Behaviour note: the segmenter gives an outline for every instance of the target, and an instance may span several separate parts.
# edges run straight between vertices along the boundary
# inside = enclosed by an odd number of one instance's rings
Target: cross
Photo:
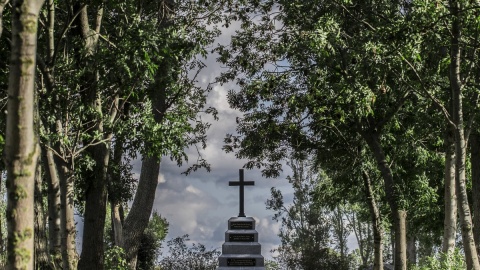
[[[244,181],[244,171],[245,170],[241,169],[239,171],[239,181],[229,181],[229,186],[239,186],[239,194],[240,200],[239,209],[239,213],[238,217],[245,217],[244,208],[244,186],[249,185],[254,185],[254,181]]]

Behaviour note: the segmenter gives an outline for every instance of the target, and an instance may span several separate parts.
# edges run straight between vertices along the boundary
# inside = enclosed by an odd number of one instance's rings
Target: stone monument
[[[222,246],[222,254],[219,258],[219,268],[216,270],[239,270],[243,269],[248,270],[265,270],[264,263],[264,258],[261,254],[261,246],[258,242],[258,233],[255,229],[255,220],[251,217],[246,217],[244,211],[244,186],[249,185],[254,185],[254,181],[244,181],[244,173],[243,169],[239,169],[239,181],[230,181],[228,186],[239,186],[239,195],[240,199],[239,208],[239,213],[238,217],[233,217],[228,220],[228,229],[225,233],[225,242]]]

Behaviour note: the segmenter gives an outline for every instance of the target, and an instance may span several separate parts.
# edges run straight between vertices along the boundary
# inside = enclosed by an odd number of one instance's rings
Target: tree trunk
[[[112,210],[112,226],[114,234],[113,236],[114,242],[116,246],[122,247],[124,246],[123,233],[123,221],[121,216],[122,216],[121,212],[122,212],[121,208],[122,208],[121,204],[117,203],[113,203],[111,204]]]
[[[39,149],[34,129],[34,90],[38,16],[44,0],[17,0],[13,2],[12,15],[12,46],[9,79],[8,94],[6,140],[4,157],[7,170],[7,192],[8,196],[7,215],[8,236],[7,245],[7,269],[34,269],[34,203],[35,171]]]
[[[417,262],[417,254],[416,241],[416,237],[411,235],[407,237],[407,257],[410,268],[412,266],[415,266]]]
[[[480,266],[475,245],[472,228],[472,220],[466,187],[466,177],[465,173],[466,165],[466,140],[464,132],[463,107],[462,100],[461,60],[461,50],[460,45],[461,39],[460,4],[455,0],[450,0],[450,6],[452,17],[452,27],[451,31],[452,35],[450,57],[450,83],[452,91],[453,111],[453,122],[455,125],[455,138],[456,168],[455,173],[458,205],[458,209],[464,249],[468,270],[474,269],[476,270],[480,269]]]
[[[136,269],[136,264],[138,251],[143,233],[148,224],[152,211],[156,188],[158,184],[158,180],[161,157],[153,155],[148,155],[143,157],[141,172],[137,189],[131,209],[125,220],[123,228],[123,238],[127,261],[131,269]],[[151,101],[152,99],[152,113],[156,123],[162,123],[164,115],[167,109],[166,102],[166,90],[169,82],[164,79],[169,70],[169,66],[165,63],[161,64],[156,73],[155,82],[152,88]],[[171,23],[171,19],[173,7],[173,1],[169,0],[164,1],[163,12],[165,17],[159,22],[161,27],[166,27]],[[150,143],[146,142],[146,149],[150,149]]]
[[[480,134],[476,133],[473,133],[470,138],[471,152],[471,164],[472,184],[473,218],[473,230],[474,238],[477,250],[477,254],[480,254]]]
[[[49,254],[55,266],[60,267],[61,253],[60,221],[60,210],[61,206],[60,193],[59,180],[57,170],[55,165],[53,153],[50,147],[45,147],[42,152],[45,154],[43,156],[44,164],[46,164],[45,176],[48,182],[48,217],[49,245]]]
[[[101,98],[97,84],[98,80],[98,76],[94,68],[93,61],[89,62],[93,57],[98,41],[102,18],[103,10],[101,5],[97,11],[94,30],[90,29],[89,21],[87,11],[87,6],[83,6],[79,11],[78,19],[76,22],[79,29],[80,36],[83,41],[83,62],[78,65],[87,66],[91,69],[85,72],[82,98],[86,105],[90,107],[95,113],[89,115],[86,123],[94,123],[94,127],[88,124],[89,129],[89,135],[94,138],[93,142],[84,142],[87,144],[93,143],[85,150],[95,163],[92,170],[86,175],[84,179],[87,183],[85,194],[84,226],[81,256],[78,265],[78,269],[83,270],[103,270],[104,250],[104,228],[106,215],[107,193],[107,168],[109,163],[111,134],[104,134],[104,124],[102,106],[103,101]],[[99,139],[96,134],[103,134]]]
[[[381,218],[379,210],[376,203],[375,198],[371,184],[370,176],[363,170],[362,174],[364,182],[364,189],[370,214],[372,221],[373,232],[374,244],[374,253],[373,270],[383,270],[383,230],[381,226]]]
[[[2,223],[4,219],[4,214],[2,210],[0,213],[0,252],[4,254],[5,250],[5,245],[3,237],[3,229],[2,231],[3,226]],[[3,188],[3,184],[1,180],[4,177],[0,175],[0,204],[2,204],[4,203],[3,199],[5,194],[2,189]],[[3,175],[3,171],[0,171],[1,174]],[[3,266],[1,263],[0,266]]]
[[[60,182],[61,205],[60,218],[61,224],[60,228],[61,242],[62,267],[64,270],[71,269],[71,270],[76,269],[77,256],[75,242],[76,230],[74,218],[74,194],[73,177],[69,169],[69,166],[60,158],[55,156],[55,164],[58,169]]]
[[[457,201],[455,183],[455,142],[453,132],[450,127],[447,127],[447,131],[445,133],[445,168],[444,181],[445,191],[444,195],[445,205],[444,230],[442,252],[446,254],[454,252],[455,247],[457,224]]]
[[[9,0],[0,0],[0,37],[2,36],[3,26],[3,11],[6,5],[8,4]]]
[[[112,232],[112,239],[115,245],[119,247],[124,247],[123,232],[123,209],[121,204],[124,199],[118,196],[116,190],[109,190],[108,198],[110,202],[111,208]],[[112,167],[120,168],[122,165],[122,161],[124,153],[124,143],[125,143],[123,138],[116,138],[114,147],[114,151],[112,161]],[[108,173],[110,178],[109,182],[113,183],[121,178],[121,171],[122,170],[118,169]],[[125,118],[128,114],[128,112],[124,114]]]
[[[106,176],[109,157],[109,150],[106,144],[99,144],[91,147],[88,151],[96,162],[93,172],[84,180],[89,179],[89,186],[86,193],[86,197],[84,217],[84,227],[81,258],[78,265],[78,269],[82,269],[89,270],[94,269],[103,270],[104,241],[104,229],[106,213],[106,203],[107,197]]]
[[[394,252],[394,260],[395,270],[407,270],[406,242],[406,218],[407,212],[399,208],[397,199],[398,199],[397,191],[395,189],[395,185],[392,172],[388,164],[382,147],[380,143],[380,139],[378,133],[368,132],[363,132],[361,134],[367,143],[377,162],[378,169],[379,169],[384,180],[385,192],[391,211],[393,224],[395,249]]]
[[[46,219],[45,218],[43,201],[42,190],[42,179],[41,166],[37,166],[36,174],[35,179],[35,269],[49,269],[49,262],[47,250]]]
[[[135,269],[138,250],[143,233],[148,224],[150,216],[152,211],[156,188],[158,183],[158,178],[160,166],[160,157],[146,157],[143,159],[140,178],[136,194],[130,211],[125,220],[123,231],[124,249],[126,253],[126,257],[131,269]]]

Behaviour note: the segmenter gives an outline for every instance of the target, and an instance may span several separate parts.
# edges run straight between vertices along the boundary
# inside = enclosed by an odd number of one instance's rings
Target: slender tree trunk
[[[116,246],[122,247],[124,246],[123,231],[123,221],[121,216],[122,216],[121,212],[122,212],[121,208],[122,208],[121,204],[115,203],[116,204],[111,204],[112,206],[112,225],[114,233],[114,242]]]
[[[0,253],[5,254],[5,245],[3,237],[3,229],[2,231],[3,226],[2,223],[4,219],[4,213],[2,210],[0,213]],[[1,175],[3,175],[3,171],[0,171],[0,205],[4,203],[3,199],[5,194],[4,193],[2,189],[3,188],[3,184],[1,180],[3,180],[3,178]],[[0,266],[3,266],[1,263]]]
[[[103,245],[105,220],[106,214],[106,201],[107,197],[106,180],[106,174],[109,156],[109,150],[105,144],[101,144],[96,146],[91,147],[90,152],[94,160],[97,161],[94,170],[90,175],[91,180],[86,195],[84,218],[85,221],[84,226],[81,257],[78,265],[78,269],[94,269],[103,270],[103,261],[104,249]]]
[[[158,178],[160,166],[160,158],[156,157],[145,157],[142,163],[141,174],[136,194],[130,211],[125,220],[123,231],[124,249],[131,269],[136,269],[136,261],[138,250],[143,233],[148,224],[151,213],[153,208],[153,204],[155,196],[155,191],[158,184]]]
[[[466,177],[465,173],[466,165],[466,149],[467,145],[464,130],[462,95],[461,64],[461,50],[460,46],[461,38],[461,25],[460,12],[461,8],[459,2],[455,0],[450,0],[450,6],[452,17],[452,27],[451,31],[452,35],[450,57],[450,82],[452,90],[453,112],[453,121],[455,125],[455,138],[456,168],[455,173],[458,204],[458,209],[464,249],[468,270],[474,269],[479,270],[480,266],[475,245],[472,228],[472,220],[466,188]]]
[[[48,182],[48,217],[49,247],[49,254],[55,266],[60,266],[61,252],[60,224],[60,209],[61,205],[60,194],[59,180],[54,160],[53,153],[50,147],[46,147],[42,152],[44,153],[43,158],[44,162],[47,166],[47,170],[45,170],[45,176]]]
[[[112,238],[116,246],[122,247],[124,246],[123,233],[123,226],[122,207],[121,203],[123,199],[116,195],[116,190],[109,190],[109,194],[108,194],[111,207],[112,233],[113,232]],[[115,142],[112,163],[113,167],[121,168],[124,152],[123,150],[124,146],[124,140],[121,138],[117,138]],[[109,172],[110,182],[113,183],[121,178],[121,173],[120,168],[111,172]],[[125,115],[129,114],[128,113],[124,114]]]
[[[25,269],[30,270],[34,268],[34,199],[35,171],[39,150],[34,129],[34,90],[38,16],[44,0],[17,0],[13,2],[12,17],[12,46],[8,93],[6,141],[4,158],[7,171],[7,192],[8,196],[7,215],[8,236],[7,247],[7,269]]]
[[[74,218],[74,194],[73,177],[69,169],[69,166],[62,160],[58,157],[55,157],[55,162],[58,169],[60,182],[61,205],[60,218],[61,224],[60,228],[61,242],[62,268],[65,270],[69,269],[71,270],[76,269],[77,256],[75,242],[76,230]]]
[[[6,5],[8,4],[9,0],[0,0],[0,37],[2,36],[3,28],[3,11]]]
[[[455,247],[457,224],[457,200],[455,184],[455,141],[453,132],[450,127],[447,127],[447,131],[445,133],[445,166],[444,181],[445,191],[444,195],[445,207],[444,228],[442,252],[446,254],[454,252]]]
[[[472,190],[473,212],[473,230],[474,238],[477,250],[477,254],[480,254],[480,134],[476,133],[473,133],[470,138],[471,152],[471,163],[472,185]]]
[[[36,174],[35,179],[35,269],[49,269],[49,262],[47,250],[47,240],[46,229],[42,191],[42,179],[41,166],[37,166]]]
[[[379,134],[374,133],[362,132],[362,135],[370,148],[377,162],[377,166],[381,173],[384,180],[385,192],[389,206],[391,210],[393,223],[395,248],[394,253],[394,260],[395,270],[407,270],[406,237],[406,218],[407,214],[405,210],[399,208],[397,199],[398,197],[392,172],[388,164],[380,142]]]
[[[84,232],[83,230],[82,252],[78,265],[78,269],[83,270],[103,270],[104,250],[104,228],[106,215],[107,195],[107,171],[110,153],[110,146],[111,134],[104,134],[104,126],[102,105],[103,101],[101,98],[97,84],[98,80],[98,75],[89,61],[94,57],[95,50],[97,46],[101,25],[103,10],[100,6],[96,13],[95,29],[90,29],[89,21],[87,11],[87,6],[83,6],[79,12],[77,24],[79,28],[80,35],[84,43],[84,53],[83,57],[85,60],[81,65],[88,66],[93,70],[88,70],[85,75],[83,88],[84,94],[82,97],[84,101],[96,113],[89,116],[88,122],[96,124],[90,130],[91,137],[95,138],[96,134],[103,134],[103,136],[94,140],[92,145],[89,146],[86,151],[95,162],[93,170],[86,175],[85,180],[88,186],[85,192]],[[105,141],[100,144],[99,140]]]
[[[407,257],[409,265],[412,266],[416,265],[417,261],[417,254],[416,241],[416,237],[411,235],[407,237]]]
[[[141,173],[137,189],[131,209],[125,220],[123,228],[123,238],[127,261],[131,269],[136,269],[137,255],[143,233],[148,224],[150,216],[152,212],[155,195],[155,191],[158,184],[158,180],[161,158],[160,156],[148,155],[143,157]],[[167,109],[166,102],[166,91],[169,81],[164,80],[169,71],[169,66],[164,63],[157,70],[154,87],[152,89],[151,99],[152,101],[152,112],[156,123],[162,123],[164,115]],[[167,27],[172,21],[173,1],[169,0],[163,2],[163,13],[165,17],[159,22],[161,27]],[[150,145],[147,141],[146,148],[149,149]]]
[[[372,221],[373,232],[374,244],[374,255],[373,270],[383,270],[383,230],[381,226],[381,218],[379,210],[376,203],[375,198],[372,187],[370,178],[367,172],[363,171],[362,174],[364,182],[364,189],[370,214]]]

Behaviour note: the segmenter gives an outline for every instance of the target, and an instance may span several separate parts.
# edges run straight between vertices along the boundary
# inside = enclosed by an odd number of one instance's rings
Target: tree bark
[[[112,233],[113,232],[112,238],[116,246],[122,247],[124,246],[123,231],[123,221],[124,223],[123,214],[123,209],[121,204],[123,199],[116,195],[114,190],[109,190],[109,194],[108,194],[111,207]],[[117,138],[115,142],[112,165],[120,168],[122,164],[123,155],[124,153],[123,149],[124,145],[124,140],[121,138]],[[118,169],[113,172],[109,172],[110,182],[112,183],[117,180],[121,178],[121,171]]]
[[[472,185],[472,197],[473,205],[472,203],[473,211],[473,230],[474,238],[477,250],[477,254],[480,254],[480,134],[474,133],[470,136],[471,154],[471,163]]]
[[[394,254],[394,264],[395,270],[407,270],[406,240],[406,218],[407,214],[405,210],[399,208],[397,199],[398,197],[392,172],[388,164],[382,147],[380,141],[379,134],[372,131],[370,132],[362,132],[361,134],[367,143],[377,162],[378,169],[379,169],[384,180],[385,192],[391,211],[393,224],[395,249]]]
[[[121,204],[117,203],[112,203],[112,225],[114,233],[114,237],[113,237],[115,245],[120,247],[124,247],[123,230],[123,223],[121,211]]]
[[[17,0],[13,2],[12,17],[12,46],[8,89],[7,122],[5,152],[4,158],[7,171],[7,192],[8,196],[7,215],[8,236],[7,245],[7,269],[34,269],[34,199],[35,171],[39,149],[34,129],[34,90],[38,16],[44,0]]]
[[[44,164],[46,164],[45,176],[48,182],[48,217],[49,245],[49,254],[55,266],[60,267],[61,253],[60,220],[60,211],[61,205],[60,194],[59,179],[55,164],[54,159],[53,153],[50,147],[47,147],[41,152],[45,154],[43,156]]]
[[[8,4],[9,0],[0,0],[0,37],[2,36],[3,28],[3,11],[6,5]]]
[[[127,261],[131,269],[136,269],[136,264],[138,251],[143,233],[148,224],[150,216],[152,212],[156,188],[158,184],[158,180],[161,158],[160,156],[148,155],[143,157],[141,172],[137,189],[131,209],[125,220],[123,228],[123,238]],[[165,80],[165,76],[168,76],[169,67],[165,62],[157,69],[154,86],[151,88],[152,112],[156,123],[161,123],[167,109],[166,102],[166,89],[168,86],[168,81]],[[173,8],[173,1],[168,0],[163,2],[163,14],[165,17],[159,23],[161,27],[166,27],[172,22]],[[146,149],[150,148],[149,143],[146,143]]]
[[[126,253],[126,257],[131,269],[135,269],[138,250],[143,233],[148,224],[150,216],[152,211],[156,188],[158,183],[158,178],[160,166],[160,158],[147,156],[143,159],[140,178],[136,194],[130,211],[125,220],[123,230],[124,250]]]
[[[5,246],[4,239],[3,240],[2,222],[4,219],[3,215],[4,215],[3,211],[1,212],[0,213],[0,253],[1,251],[4,255]],[[3,203],[4,193],[2,189],[2,181],[1,181],[3,177],[1,175],[0,178],[0,202]],[[4,174],[3,173],[3,171],[0,171],[0,173]],[[1,263],[0,266],[2,266]]]
[[[444,228],[442,252],[446,254],[454,252],[455,247],[457,224],[457,200],[455,184],[455,147],[454,132],[448,125],[445,135],[445,163],[444,184],[445,188],[444,199],[445,200],[444,207],[445,216],[444,219]]]
[[[104,228],[106,215],[107,195],[107,168],[109,163],[111,134],[104,134],[104,127],[102,105],[103,101],[97,88],[98,76],[95,70],[89,70],[85,75],[83,89],[83,101],[96,113],[89,116],[88,123],[95,123],[88,133],[95,139],[96,134],[102,134],[102,138],[96,138],[86,150],[86,151],[95,162],[92,171],[87,174],[84,180],[87,181],[87,188],[85,192],[84,231],[83,230],[82,252],[78,265],[78,269],[83,270],[103,270],[104,250]],[[87,11],[87,6],[82,6],[80,11],[77,23],[84,46],[83,65],[88,66],[93,69],[94,67],[89,64],[89,60],[93,57],[98,41],[103,11],[101,7],[97,10],[94,30],[90,29]]]
[[[61,247],[62,267],[64,269],[76,269],[77,256],[75,242],[76,230],[74,218],[74,194],[73,177],[66,162],[57,156],[55,158],[55,163],[59,173],[61,201],[60,222]]]
[[[411,235],[407,237],[407,257],[410,267],[416,265],[417,261],[417,254],[416,241],[416,237]]]
[[[381,226],[381,219],[380,212],[377,206],[374,195],[372,187],[370,178],[367,172],[363,171],[362,174],[364,182],[364,190],[366,197],[369,210],[372,221],[373,234],[374,242],[374,253],[373,270],[383,270],[383,230]]]
[[[86,179],[90,179],[88,189],[86,193],[86,197],[84,217],[84,226],[82,248],[81,256],[78,265],[78,269],[83,269],[87,270],[94,269],[103,270],[104,248],[104,229],[106,213],[106,201],[107,197],[106,178],[106,174],[109,157],[109,150],[106,144],[100,144],[95,146],[91,146],[88,151],[96,162],[94,170]]]
[[[463,244],[468,270],[474,269],[476,270],[480,269],[480,266],[475,245],[472,228],[472,220],[466,187],[466,177],[465,173],[466,165],[466,146],[467,148],[464,127],[462,93],[461,64],[461,50],[460,46],[461,38],[460,3],[456,0],[450,0],[450,7],[452,15],[452,19],[450,61],[450,83],[452,92],[453,110],[453,122],[455,125],[455,138],[456,168],[455,173],[457,193],[458,207]]]
[[[49,262],[47,248],[46,221],[45,218],[43,201],[42,190],[42,176],[41,169],[42,167],[37,165],[35,180],[35,244],[35,269],[49,269]]]

